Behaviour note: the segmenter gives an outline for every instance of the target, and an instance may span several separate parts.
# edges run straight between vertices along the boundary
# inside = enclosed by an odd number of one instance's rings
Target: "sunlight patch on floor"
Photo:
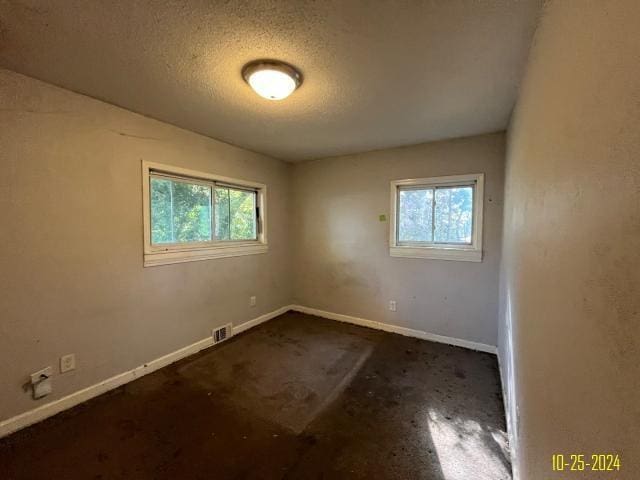
[[[511,480],[511,473],[506,460],[508,454],[506,436],[504,432],[493,430],[488,432],[476,421],[446,417],[435,410],[428,410],[428,422],[429,432],[436,451],[444,479],[451,480]]]

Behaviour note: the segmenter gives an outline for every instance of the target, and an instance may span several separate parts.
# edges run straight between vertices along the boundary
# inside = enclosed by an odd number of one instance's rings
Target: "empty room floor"
[[[5,479],[336,479],[371,479],[498,480],[511,478],[502,401],[496,356],[290,312],[214,347],[162,369],[0,441],[0,471]]]

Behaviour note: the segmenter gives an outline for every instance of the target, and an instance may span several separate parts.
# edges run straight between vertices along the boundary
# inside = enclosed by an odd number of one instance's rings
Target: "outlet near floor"
[[[67,354],[69,355],[65,355],[60,358],[60,372],[63,373],[74,370],[76,367],[75,354]]]
[[[256,297],[257,296],[251,296],[250,299],[250,303],[249,301],[250,307],[255,307],[257,302]]]
[[[389,303],[389,310],[395,312],[397,308],[396,301],[392,300],[390,300]]]

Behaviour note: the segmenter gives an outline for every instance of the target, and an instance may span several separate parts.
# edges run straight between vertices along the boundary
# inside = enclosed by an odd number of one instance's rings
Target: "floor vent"
[[[213,343],[216,344],[221,342],[229,338],[232,334],[232,324],[228,324],[213,330],[212,337],[213,335]]]

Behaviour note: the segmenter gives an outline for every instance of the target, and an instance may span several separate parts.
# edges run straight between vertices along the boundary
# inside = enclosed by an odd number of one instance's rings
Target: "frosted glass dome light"
[[[282,62],[260,60],[252,62],[244,66],[242,73],[245,80],[257,94],[269,100],[281,100],[288,97],[299,87],[302,82],[302,75],[292,66]]]

